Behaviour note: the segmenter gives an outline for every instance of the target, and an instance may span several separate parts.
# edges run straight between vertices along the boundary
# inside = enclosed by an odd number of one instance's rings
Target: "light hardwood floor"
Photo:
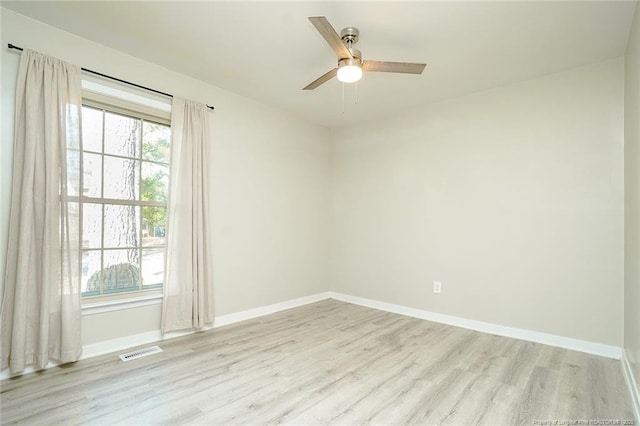
[[[528,342],[476,332],[336,301],[327,300],[256,319],[159,343],[165,352],[124,363],[113,354],[1,382],[1,424],[260,424],[277,423],[300,424],[528,424],[558,420],[633,420],[632,412],[619,361]]]

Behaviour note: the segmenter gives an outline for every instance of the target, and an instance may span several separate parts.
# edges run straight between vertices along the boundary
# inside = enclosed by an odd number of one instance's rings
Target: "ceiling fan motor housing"
[[[339,67],[348,66],[361,66],[361,63],[360,58],[355,57],[352,59],[353,58],[348,58],[340,59],[338,63]]]

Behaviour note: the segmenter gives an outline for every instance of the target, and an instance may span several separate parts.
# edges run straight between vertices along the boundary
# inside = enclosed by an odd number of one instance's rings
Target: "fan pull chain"
[[[358,84],[359,83],[355,82],[355,104],[358,104]]]
[[[345,83],[342,83],[342,114],[346,113],[345,112]]]

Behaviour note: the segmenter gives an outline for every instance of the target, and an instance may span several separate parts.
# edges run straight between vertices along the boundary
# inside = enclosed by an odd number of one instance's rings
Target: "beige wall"
[[[2,9],[2,45],[10,42],[185,97],[216,105],[211,163],[217,316],[330,290],[477,320],[618,346],[623,344],[623,60],[613,60],[428,106],[387,120],[331,133],[282,112]],[[0,258],[4,259],[11,169],[13,100],[18,55],[3,48],[0,53],[2,59],[0,169]],[[157,329],[159,305],[84,317],[83,342],[89,344]],[[627,351],[638,351],[638,338],[630,338],[631,302],[627,296]],[[637,316],[638,279],[632,287],[627,279],[626,293],[636,297],[634,307]],[[432,294],[432,281],[443,281],[443,294]]]
[[[440,103],[382,121],[343,130],[335,136],[333,166],[330,268],[331,290],[455,316],[617,346],[623,343],[623,62],[621,58]],[[439,296],[432,292],[432,282],[441,281],[444,288]]]
[[[625,237],[625,304],[624,343],[625,351],[635,377],[636,383],[640,389],[640,213],[640,3],[638,3],[626,55],[625,90]]]
[[[74,63],[183,97],[216,105],[212,125],[211,176],[213,216],[214,271],[216,315],[223,315],[326,291],[326,273],[328,238],[328,185],[330,152],[327,130],[307,123],[286,113],[124,54],[0,8],[2,15],[2,46],[10,42]],[[15,81],[19,55],[3,46],[0,50],[2,73],[2,123],[0,149],[0,258],[5,259],[12,157],[12,130]],[[83,318],[83,344],[89,344],[159,329],[160,305],[92,316]],[[4,277],[4,261],[0,272]]]

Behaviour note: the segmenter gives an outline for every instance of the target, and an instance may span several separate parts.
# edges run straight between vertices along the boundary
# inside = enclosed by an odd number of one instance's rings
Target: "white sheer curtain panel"
[[[169,194],[166,263],[162,317],[162,332],[186,329],[200,328],[214,320],[212,269],[209,220],[208,163],[210,110],[203,104],[181,99],[174,98],[172,103],[171,124],[170,190]]]
[[[12,190],[10,212],[10,222],[1,317],[1,365],[15,373],[30,365],[40,368],[45,368],[50,359],[63,363],[76,361],[81,354],[80,266],[81,244],[79,239],[80,213],[78,198],[80,187],[80,154],[81,72],[80,68],[26,49],[22,54],[19,67],[16,92]]]

